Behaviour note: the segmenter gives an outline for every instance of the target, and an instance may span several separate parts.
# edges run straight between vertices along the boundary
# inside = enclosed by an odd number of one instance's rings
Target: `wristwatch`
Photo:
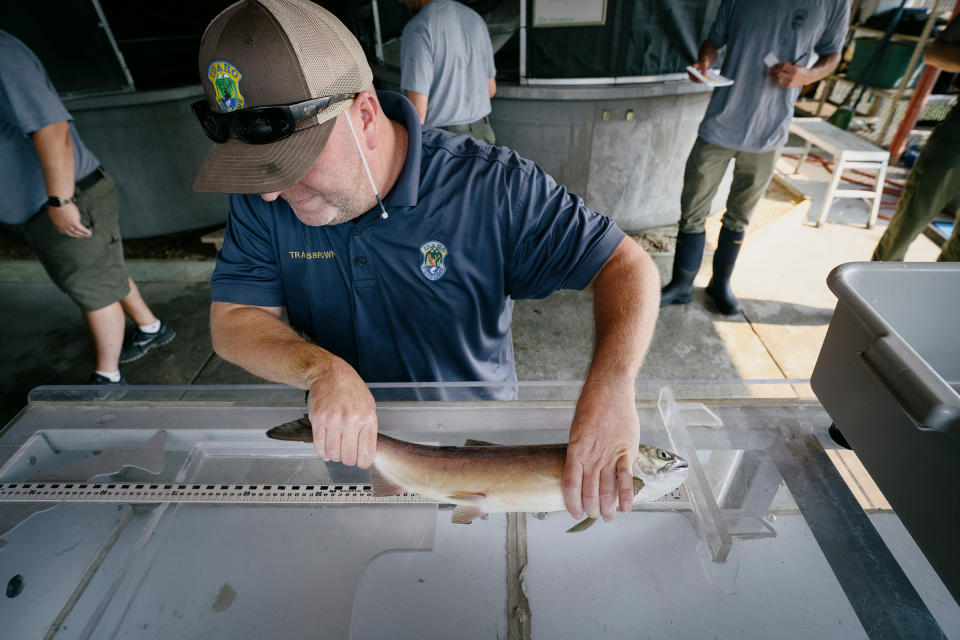
[[[46,202],[46,207],[62,207],[70,203],[75,202],[75,195],[65,199],[57,196],[49,196]]]

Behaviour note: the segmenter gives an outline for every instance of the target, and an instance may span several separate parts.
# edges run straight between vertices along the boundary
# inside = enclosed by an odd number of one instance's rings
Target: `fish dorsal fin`
[[[576,524],[567,530],[567,533],[575,533],[584,531],[590,528],[597,520],[593,518],[589,517]]]
[[[294,441],[313,442],[313,435],[311,423],[307,415],[305,415],[301,418],[274,427],[268,430],[266,434],[269,438],[288,441]]]
[[[641,479],[633,476],[633,493],[634,497],[642,490],[645,485],[644,481]]]
[[[452,523],[463,524],[469,524],[475,519],[479,518],[484,515],[484,511],[477,505],[466,505],[460,504],[454,509],[451,520]]]
[[[405,493],[405,489],[384,475],[374,466],[370,468],[370,474],[372,486],[372,494],[376,497],[384,497],[398,495]]]
[[[463,446],[475,446],[482,447],[499,446],[495,444],[485,441],[473,439],[467,439]]]

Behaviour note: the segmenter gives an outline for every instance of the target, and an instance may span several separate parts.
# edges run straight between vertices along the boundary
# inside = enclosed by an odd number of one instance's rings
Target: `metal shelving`
[[[865,91],[870,95],[870,103],[865,112],[858,110],[857,115],[869,118],[880,118],[881,126],[869,137],[875,144],[886,147],[889,143],[888,134],[892,135],[891,128],[895,121],[900,122],[906,109],[906,104],[913,95],[913,90],[907,86],[916,69],[922,61],[922,54],[929,42],[933,39],[931,35],[938,16],[950,4],[949,0],[934,0],[925,4],[931,5],[929,15],[919,36],[893,34],[892,40],[904,42],[912,42],[915,46],[903,77],[896,88],[886,88],[866,87]],[[820,95],[816,115],[821,116],[825,102],[831,101],[838,82],[849,82],[855,87],[856,81],[841,74],[834,73],[825,78],[819,90]],[[882,31],[866,27],[855,22],[850,25],[848,42],[853,41],[858,34],[883,35]],[[951,103],[953,96],[929,96],[934,103]]]

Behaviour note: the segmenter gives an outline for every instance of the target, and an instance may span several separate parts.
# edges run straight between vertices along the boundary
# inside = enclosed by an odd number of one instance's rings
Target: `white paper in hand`
[[[715,87],[720,87],[732,85],[735,81],[709,69],[706,75],[699,72],[693,65],[685,67],[687,71],[703,83]]]

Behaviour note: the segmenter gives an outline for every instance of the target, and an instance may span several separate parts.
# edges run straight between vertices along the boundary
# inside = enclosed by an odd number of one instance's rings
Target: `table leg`
[[[878,171],[875,193],[873,200],[869,219],[865,228],[871,228],[876,222],[882,197],[885,180],[885,176],[887,168],[887,162],[885,161],[880,163]]]
[[[801,155],[798,160],[797,164],[793,173],[795,174],[799,173],[800,169],[807,158],[812,145],[812,141],[806,141],[804,147],[803,151]]]
[[[825,195],[825,198],[817,221],[816,226],[820,226],[825,222],[831,205],[834,199],[834,194],[838,187],[844,167],[844,160],[839,160],[835,163],[833,176],[831,182]]]

